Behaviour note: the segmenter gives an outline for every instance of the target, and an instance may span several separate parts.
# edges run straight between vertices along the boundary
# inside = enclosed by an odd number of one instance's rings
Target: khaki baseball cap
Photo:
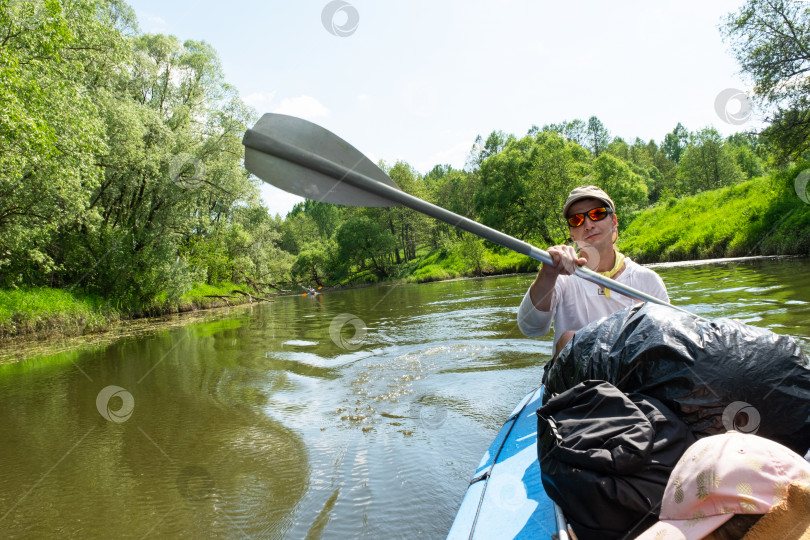
[[[615,205],[612,199],[601,189],[595,186],[591,185],[589,186],[579,187],[571,191],[565,204],[563,211],[563,217],[567,217],[569,207],[579,200],[592,198],[603,202],[610,207],[611,211],[615,214]]]

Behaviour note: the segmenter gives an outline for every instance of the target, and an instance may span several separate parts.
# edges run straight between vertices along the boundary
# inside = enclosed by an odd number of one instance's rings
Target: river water
[[[0,366],[0,538],[444,538],[473,471],[508,414],[525,394],[537,386],[551,351],[551,339],[525,339],[515,325],[516,309],[533,276],[524,275],[415,285],[390,285],[328,293],[313,297],[292,296],[215,315],[204,322]],[[796,337],[806,353],[810,352],[810,260],[791,259],[658,268],[675,303],[708,318],[730,317]]]

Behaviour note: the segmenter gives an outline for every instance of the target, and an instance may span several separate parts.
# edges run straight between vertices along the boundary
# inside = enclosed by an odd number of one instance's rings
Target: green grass
[[[495,274],[518,273],[533,272],[538,270],[539,262],[529,257],[509,250],[503,249],[504,250],[489,252],[487,262],[490,269],[490,273]]]
[[[415,265],[405,277],[405,281],[419,283],[474,276],[505,274],[510,273],[535,271],[538,265],[537,261],[523,255],[504,249],[485,246],[480,255],[480,267],[476,267],[475,258],[466,256],[464,246],[455,246],[450,249],[434,249],[418,260]]]
[[[676,200],[672,199],[635,214],[619,239],[619,250],[639,262],[658,262],[759,255],[809,254],[810,250],[810,205],[804,203],[794,192],[793,183],[801,167],[793,170],[751,180],[732,186]]]
[[[415,271],[405,279],[407,282],[422,283],[456,278],[460,276],[458,273],[449,271],[449,270],[437,264],[428,264]]]
[[[74,292],[44,287],[22,289],[0,290],[0,339],[35,333],[46,335],[78,335],[108,330],[112,324],[126,318],[132,318],[132,314],[119,312],[112,303],[98,296],[79,291]],[[248,301],[246,296],[232,292],[236,289],[255,294],[249,287],[226,282],[215,285],[197,284],[176,302],[168,302],[165,295],[153,299],[149,306],[144,306],[139,312],[155,315],[202,309],[226,305],[225,300],[211,296],[227,296],[229,304],[241,304]]]
[[[68,334],[78,334],[104,330],[112,323],[120,319],[120,314],[100,297],[83,293],[47,288],[29,288],[25,289],[0,290],[0,338],[35,332],[58,332]]]

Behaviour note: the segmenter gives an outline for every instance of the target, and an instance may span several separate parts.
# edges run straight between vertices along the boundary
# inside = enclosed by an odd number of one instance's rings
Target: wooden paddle
[[[252,128],[247,130],[243,139],[245,147],[245,167],[262,180],[283,190],[309,199],[343,205],[379,207],[405,206],[552,266],[553,260],[547,252],[518,239],[413,196],[402,191],[387,174],[351,145],[323,127],[302,119],[286,115],[267,113]],[[688,311],[601,275],[584,266],[575,270],[577,276],[638,300],[669,306],[694,316]]]

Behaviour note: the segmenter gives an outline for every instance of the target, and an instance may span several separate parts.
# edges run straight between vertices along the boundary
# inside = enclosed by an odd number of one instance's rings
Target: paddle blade
[[[359,173],[394,188],[400,189],[384,172],[360,152],[348,143],[324,128],[308,121],[287,115],[267,113],[245,135],[243,142],[245,146],[245,167],[260,179],[285,191],[313,200],[344,205],[379,207],[398,206],[398,203],[353,186],[343,181],[339,174],[330,176],[298,163],[291,162],[274,154],[273,150],[259,144],[255,134],[262,135],[325,159],[342,167]]]

